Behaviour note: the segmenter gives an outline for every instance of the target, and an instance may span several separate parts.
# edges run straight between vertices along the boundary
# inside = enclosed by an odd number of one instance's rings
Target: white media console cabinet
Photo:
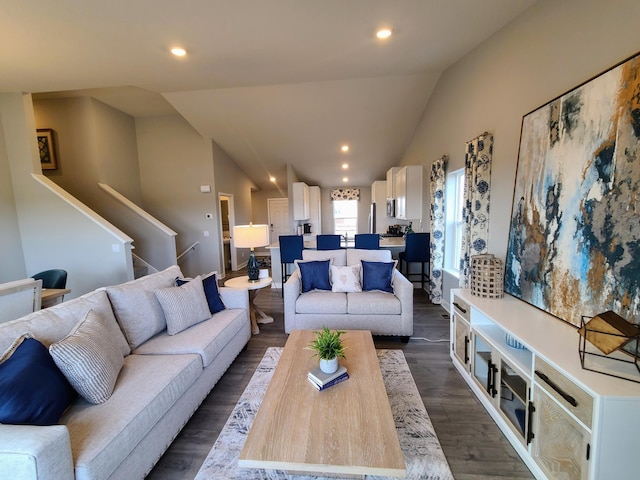
[[[582,368],[579,353],[579,335],[576,328],[506,293],[503,299],[486,299],[472,295],[470,290],[456,289],[451,291],[451,354],[452,362],[532,472],[538,479],[615,480],[640,478],[640,384]]]

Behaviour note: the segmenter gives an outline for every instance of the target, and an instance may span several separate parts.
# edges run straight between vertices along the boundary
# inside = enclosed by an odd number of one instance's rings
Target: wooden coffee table
[[[370,331],[349,331],[343,336],[346,348],[346,359],[339,360],[347,368],[350,379],[323,391],[318,391],[307,380],[308,371],[317,366],[318,361],[306,347],[314,337],[313,331],[294,330],[289,337],[239,458],[239,467],[286,470],[287,472],[360,478],[369,475],[406,477],[406,468]]]

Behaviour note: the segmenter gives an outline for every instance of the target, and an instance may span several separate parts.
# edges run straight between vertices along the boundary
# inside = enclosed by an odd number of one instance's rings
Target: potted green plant
[[[344,351],[344,346],[342,342],[341,335],[347,332],[336,330],[332,331],[326,326],[320,331],[315,331],[315,338],[307,347],[315,352],[314,356],[318,356],[320,369],[325,373],[332,374],[338,369],[338,358],[345,358]]]

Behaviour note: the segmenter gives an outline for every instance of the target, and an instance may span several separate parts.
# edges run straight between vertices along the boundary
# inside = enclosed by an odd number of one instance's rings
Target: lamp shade
[[[233,226],[233,232],[234,244],[236,248],[253,248],[269,245],[269,229],[268,225],[256,225],[251,224],[247,225]]]

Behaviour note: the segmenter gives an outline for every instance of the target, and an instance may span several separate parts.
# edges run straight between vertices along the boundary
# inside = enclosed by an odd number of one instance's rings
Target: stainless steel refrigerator
[[[373,202],[370,207],[370,211],[368,219],[368,225],[369,233],[376,233],[376,204],[377,203]]]

